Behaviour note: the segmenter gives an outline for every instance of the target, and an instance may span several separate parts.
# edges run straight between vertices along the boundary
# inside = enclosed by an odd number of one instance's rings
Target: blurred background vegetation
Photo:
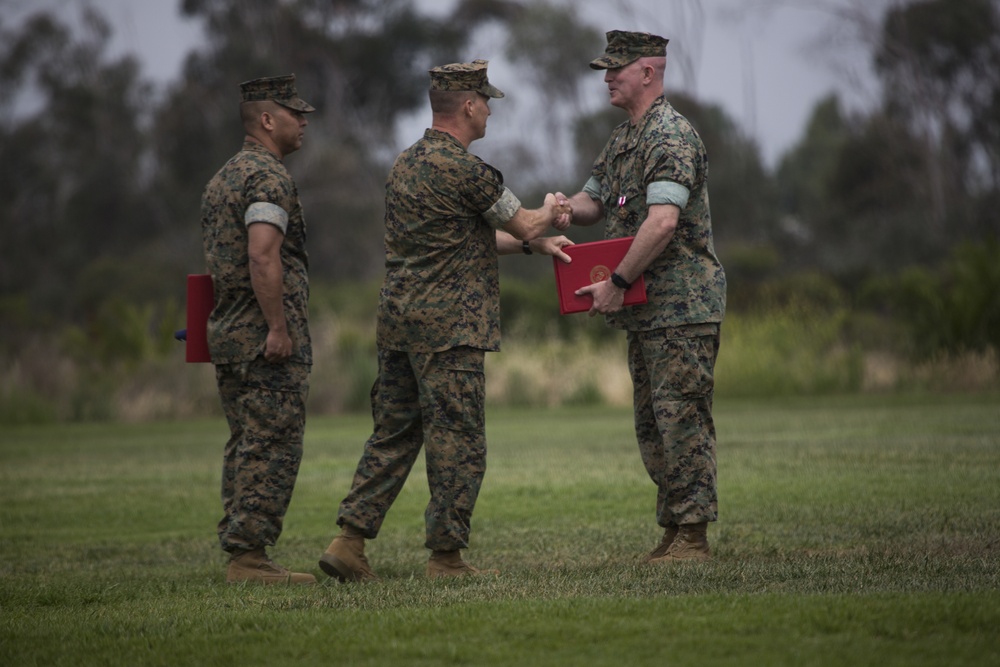
[[[187,56],[180,78],[161,88],[148,81],[133,56],[109,57],[110,22],[94,9],[73,16],[42,10],[0,28],[0,169],[0,424],[63,420],[179,418],[219,413],[211,366],[186,364],[172,331],[184,325],[185,274],[203,272],[198,208],[203,185],[240,144],[235,83],[254,77],[295,71],[301,94],[318,108],[303,149],[289,160],[309,220],[313,324],[317,355],[310,400],[315,413],[364,410],[375,371],[373,323],[382,266],[383,185],[401,121],[426,107],[426,69],[461,58],[484,30],[499,36],[519,74],[517,88],[541,92],[552,106],[536,120],[552,138],[547,146],[527,138],[507,142],[495,161],[524,202],[534,206],[546,191],[576,192],[613,126],[624,118],[616,108],[587,112],[579,102],[581,86],[595,85],[584,64],[603,49],[605,26],[592,25],[568,4],[541,0],[460,0],[447,15],[426,15],[411,0],[179,0],[183,15],[204,25],[205,42]],[[729,277],[729,305],[717,375],[719,397],[886,391],[994,391],[1000,387],[1000,15],[999,0],[915,0],[886,3],[874,24],[849,26],[866,37],[882,98],[870,110],[848,112],[835,95],[818,102],[800,141],[772,169],[764,165],[758,147],[722,109],[672,89],[667,97],[703,134],[711,160],[711,202],[717,247]],[[487,356],[490,399],[508,405],[629,402],[622,337],[597,318],[558,316],[550,264],[537,258],[513,257],[502,260],[504,352]],[[576,241],[594,240],[601,229],[572,230]],[[861,13],[841,12],[830,21],[861,21]]]

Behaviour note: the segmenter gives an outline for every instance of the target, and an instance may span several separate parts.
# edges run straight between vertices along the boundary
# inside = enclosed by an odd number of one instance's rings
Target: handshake
[[[573,209],[571,201],[561,193],[550,193],[545,196],[543,207],[550,212],[552,219],[551,226],[560,231],[564,231],[570,227],[573,217]]]

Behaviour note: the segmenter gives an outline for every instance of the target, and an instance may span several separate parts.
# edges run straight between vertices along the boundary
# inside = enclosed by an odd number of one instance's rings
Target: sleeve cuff
[[[509,188],[504,187],[503,193],[494,205],[483,214],[486,221],[495,229],[501,229],[506,223],[510,221],[521,207],[521,202],[512,192]]]
[[[255,202],[246,209],[244,221],[246,226],[260,222],[271,224],[279,228],[284,235],[287,231],[288,217],[288,213],[282,208],[275,204],[267,202]]]
[[[671,204],[677,206],[682,210],[686,207],[690,193],[689,189],[678,183],[665,181],[653,182],[647,186],[646,197],[646,201],[647,205]]]

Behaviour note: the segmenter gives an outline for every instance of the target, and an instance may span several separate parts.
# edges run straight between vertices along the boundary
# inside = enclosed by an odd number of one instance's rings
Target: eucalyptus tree
[[[132,57],[110,58],[105,51],[111,28],[100,14],[85,8],[75,22],[42,9],[0,29],[0,86],[4,91],[0,105],[6,121],[0,131],[0,292],[6,297],[24,299],[32,304],[25,315],[82,316],[89,304],[81,301],[81,290],[86,290],[88,270],[137,251],[157,230],[144,194],[150,173],[144,133],[151,87],[141,78],[139,65]],[[90,287],[92,293],[108,286],[104,284]]]

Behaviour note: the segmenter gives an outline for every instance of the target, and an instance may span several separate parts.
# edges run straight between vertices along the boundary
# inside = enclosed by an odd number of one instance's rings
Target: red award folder
[[[555,274],[560,310],[562,315],[579,312],[589,311],[592,305],[591,295],[577,296],[574,291],[582,287],[609,279],[612,273],[625,255],[635,237],[620,238],[565,246],[562,250],[572,258],[572,262],[568,264],[554,257]],[[647,299],[643,277],[641,275],[631,285],[624,295],[624,306],[646,303]]]
[[[207,322],[214,305],[214,289],[211,276],[206,274],[188,274],[187,279],[186,348],[186,363],[211,362],[207,340]]]

